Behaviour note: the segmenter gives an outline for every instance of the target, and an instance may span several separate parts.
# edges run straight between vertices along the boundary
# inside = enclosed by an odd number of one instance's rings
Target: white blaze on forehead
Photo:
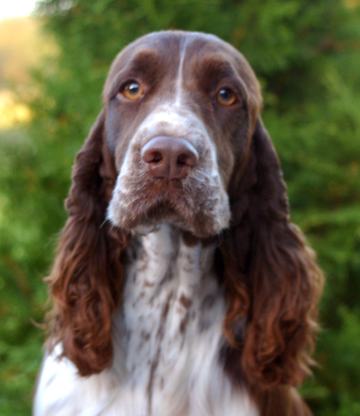
[[[176,82],[175,99],[175,100],[174,104],[177,106],[181,106],[182,102],[183,94],[183,70],[186,52],[186,40],[180,49],[179,65]]]

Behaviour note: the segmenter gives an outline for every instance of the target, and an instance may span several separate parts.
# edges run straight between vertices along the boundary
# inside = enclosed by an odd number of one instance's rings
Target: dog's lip
[[[151,195],[150,199],[156,200],[167,201],[171,202],[174,198],[178,199],[185,195],[185,184],[184,180],[180,179],[156,178],[152,178],[150,184],[149,182],[146,188],[146,192]],[[139,195],[141,197],[141,190]]]

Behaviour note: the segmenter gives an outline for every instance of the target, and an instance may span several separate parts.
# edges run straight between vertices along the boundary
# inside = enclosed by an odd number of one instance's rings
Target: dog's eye
[[[230,106],[234,105],[237,101],[237,97],[235,93],[230,88],[224,87],[217,92],[216,99],[218,103],[219,104],[223,106]]]
[[[135,101],[141,99],[144,95],[144,88],[139,82],[132,80],[133,81],[128,81],[122,88],[120,92],[123,96],[129,100]]]

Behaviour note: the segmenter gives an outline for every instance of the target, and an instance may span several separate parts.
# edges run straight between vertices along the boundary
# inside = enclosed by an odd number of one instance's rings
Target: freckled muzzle
[[[229,225],[230,213],[228,198],[219,173],[215,148],[204,125],[194,114],[178,107],[162,108],[151,112],[139,127],[130,143],[119,173],[108,210],[108,219],[115,225],[131,231],[140,226],[152,226],[166,222],[192,233],[198,237],[207,237],[217,234]]]

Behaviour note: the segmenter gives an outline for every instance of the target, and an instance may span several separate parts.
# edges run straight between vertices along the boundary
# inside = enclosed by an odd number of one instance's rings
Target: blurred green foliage
[[[240,49],[250,61],[262,83],[265,101],[264,119],[280,155],[289,189],[293,218],[303,229],[318,253],[320,262],[328,277],[321,310],[323,329],[319,339],[317,354],[318,368],[302,390],[317,416],[360,416],[359,390],[360,380],[360,256],[360,121],[358,111],[360,107],[360,64],[359,43],[360,21],[359,9],[338,0],[175,0],[41,0],[40,13],[44,15],[46,35],[53,37],[58,46],[58,52],[45,59],[34,74],[35,88],[28,99],[34,115],[33,121],[26,131],[0,131],[0,315],[2,323],[0,330],[0,415],[24,415],[29,413],[36,374],[41,358],[42,332],[34,326],[33,321],[42,321],[47,290],[42,282],[51,261],[57,234],[65,219],[62,202],[68,189],[72,161],[101,105],[101,90],[110,62],[120,48],[138,36],[153,30],[175,28],[215,33]]]

